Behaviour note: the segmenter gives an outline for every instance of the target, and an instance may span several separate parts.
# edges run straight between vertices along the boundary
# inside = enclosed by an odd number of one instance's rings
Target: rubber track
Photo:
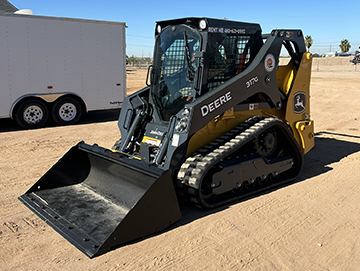
[[[255,117],[241,124],[216,140],[198,151],[186,159],[181,168],[178,174],[177,189],[178,195],[183,199],[201,208],[214,208],[223,204],[216,204],[216,206],[205,206],[200,197],[199,192],[201,185],[201,181],[208,170],[218,162],[223,159],[234,151],[238,149],[258,136],[269,127],[275,124],[284,124],[281,120],[274,118]],[[232,200],[230,199],[225,202],[226,203],[236,200],[236,197]]]

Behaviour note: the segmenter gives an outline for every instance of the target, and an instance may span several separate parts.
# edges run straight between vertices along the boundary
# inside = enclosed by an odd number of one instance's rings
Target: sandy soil
[[[21,130],[11,121],[0,119],[0,270],[7,270],[359,270],[360,258],[360,188],[359,184],[360,142],[360,115],[359,111],[360,71],[355,71],[354,66],[347,70],[349,63],[332,65],[333,71],[314,71],[312,75],[311,94],[312,117],[315,121],[316,137],[316,147],[305,156],[305,165],[301,176],[295,183],[269,193],[235,204],[211,211],[204,211],[182,205],[183,218],[166,231],[122,247],[94,259],[89,259],[22,204],[17,198],[24,193],[56,162],[76,143],[83,140],[90,144],[96,143],[109,149],[120,136],[116,122],[118,112],[101,112],[89,114],[77,125],[65,127],[50,126],[42,129],[25,131]],[[131,92],[144,86],[146,70],[130,69],[128,73],[128,90]]]

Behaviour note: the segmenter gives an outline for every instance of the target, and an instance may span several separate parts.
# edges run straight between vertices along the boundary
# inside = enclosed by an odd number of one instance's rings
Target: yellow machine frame
[[[208,144],[225,133],[253,116],[276,117],[287,123],[300,147],[304,155],[314,146],[314,121],[310,119],[310,85],[311,73],[312,57],[310,53],[305,53],[302,58],[298,70],[292,60],[286,65],[279,65],[277,72],[277,80],[279,89],[288,97],[287,104],[283,106],[281,110],[273,109],[257,109],[246,111],[237,112],[232,108],[228,110],[208,123],[205,127],[196,132],[190,140],[187,152],[187,157],[202,147]],[[300,92],[304,93],[306,98],[305,105],[305,110],[299,114],[294,112],[293,108],[295,95]]]

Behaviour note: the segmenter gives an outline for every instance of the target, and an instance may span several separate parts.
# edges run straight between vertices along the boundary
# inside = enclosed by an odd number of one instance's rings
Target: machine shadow
[[[73,125],[81,125],[94,123],[98,123],[118,120],[119,115],[121,109],[118,108],[116,109],[101,110],[91,111],[83,115],[79,121],[75,124]],[[16,122],[16,121],[9,118],[5,119],[0,119],[0,133],[25,130],[25,129],[21,128]],[[53,121],[49,120],[43,128],[56,127],[59,126]]]
[[[325,132],[320,132],[315,135],[315,147],[308,153],[304,156],[304,166],[299,178],[294,181],[284,185],[244,199],[243,201],[262,195],[267,194],[286,186],[290,186],[295,183],[301,182],[313,177],[323,174],[333,169],[331,164],[339,161],[347,156],[360,151],[360,143],[351,142],[351,138],[355,138],[360,139],[360,136],[355,136]],[[227,205],[211,210],[201,210],[191,205],[180,202],[182,217],[179,221],[173,224],[168,230],[190,223],[193,221],[220,211],[226,209],[232,205]],[[341,136],[349,140],[344,140],[327,137],[327,135]],[[238,202],[232,203],[237,205]]]

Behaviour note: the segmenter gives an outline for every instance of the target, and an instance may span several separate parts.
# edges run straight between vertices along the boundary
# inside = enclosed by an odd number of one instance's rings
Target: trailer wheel
[[[52,116],[56,123],[63,125],[75,124],[80,118],[81,116],[81,111],[82,109],[80,103],[75,99],[71,97],[64,97],[59,99],[55,102],[55,103],[52,109]]]
[[[15,118],[18,124],[22,127],[27,129],[38,128],[44,126],[47,121],[49,113],[47,107],[44,102],[41,101],[36,99],[30,99],[21,103],[17,109],[15,113]]]

